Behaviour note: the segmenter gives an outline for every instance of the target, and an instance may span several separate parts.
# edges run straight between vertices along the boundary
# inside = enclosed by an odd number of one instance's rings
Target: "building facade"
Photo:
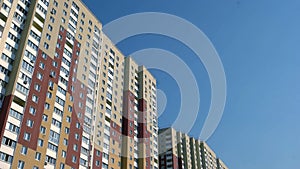
[[[219,159],[218,157],[217,162],[218,169],[228,169],[228,168],[221,159]]]
[[[131,57],[125,57],[102,31],[102,25],[99,21],[80,0],[1,0],[0,19],[0,113],[0,168],[31,168],[35,169],[50,168],[65,169],[72,168],[107,168],[111,169],[122,168],[145,168],[154,169],[158,168],[158,134],[156,100],[156,80],[145,67],[137,65]]]
[[[216,157],[216,155],[205,142],[198,140],[188,136],[188,135],[178,131],[172,128],[159,129],[159,168],[162,169],[229,169],[222,161]]]
[[[123,119],[123,131],[122,166],[126,166],[128,168],[158,168],[158,128],[157,119],[156,96],[156,81],[155,79],[144,66],[140,66],[130,57],[125,58],[125,66],[124,97],[124,103],[123,107],[124,112]]]

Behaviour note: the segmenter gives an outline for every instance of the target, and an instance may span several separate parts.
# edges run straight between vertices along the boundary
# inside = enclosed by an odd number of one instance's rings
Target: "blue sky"
[[[256,0],[249,1],[241,0],[231,0],[223,1],[211,0],[207,1],[192,0],[188,1],[176,0],[169,1],[157,0],[140,1],[136,0],[113,0],[109,1],[89,0],[83,0],[104,25],[122,16],[139,12],[163,12],[179,16],[191,22],[204,32],[210,39],[218,52],[223,63],[227,79],[227,101],[222,120],[213,136],[207,142],[231,169],[295,169],[300,168],[300,122],[300,1],[294,0],[281,1],[275,0],[264,1]],[[183,59],[189,66],[195,74],[201,94],[200,108],[197,121],[190,134],[198,138],[210,104],[210,85],[207,73],[202,64],[197,60],[197,56],[185,45],[173,39],[157,35],[139,35],[121,42],[118,46],[124,54],[128,55],[139,50],[149,48],[159,48],[171,51]],[[159,70],[151,70],[158,81],[158,87],[166,93],[168,100],[167,107],[163,115],[159,117],[160,126],[165,127],[171,124],[175,119],[179,111],[180,96],[179,87],[171,76]]]

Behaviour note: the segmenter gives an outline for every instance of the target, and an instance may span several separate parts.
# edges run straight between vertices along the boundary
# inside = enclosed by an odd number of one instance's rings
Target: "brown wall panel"
[[[5,96],[2,106],[2,108],[0,114],[0,131],[1,129],[0,138],[0,144],[2,141],[3,135],[5,130],[5,126],[8,116],[9,112],[9,108],[11,105],[12,99],[13,101],[13,96],[11,95],[7,95],[9,96]],[[1,143],[0,146],[2,145]]]

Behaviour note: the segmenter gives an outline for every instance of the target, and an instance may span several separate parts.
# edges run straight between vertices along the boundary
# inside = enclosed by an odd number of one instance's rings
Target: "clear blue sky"
[[[125,15],[141,12],[161,12],[173,14],[183,18],[191,22],[201,29],[211,40],[219,54],[224,66],[227,79],[227,103],[221,123],[212,137],[208,140],[209,144],[231,169],[300,169],[300,52],[300,1],[296,0],[281,1],[277,0],[262,1],[258,0],[228,0],[224,1],[216,0],[191,0],[187,1],[179,0],[166,1],[162,0],[112,0],[108,1],[90,0],[83,0],[86,4],[104,24]],[[190,134],[194,136],[198,136],[202,127],[204,119],[207,114],[210,102],[210,85],[208,76],[202,64],[197,61],[193,52],[181,43],[173,39],[156,35],[139,35],[121,42],[118,46],[125,55],[147,48],[160,48],[171,51],[182,58],[190,67],[196,75],[201,93],[201,105],[197,122]],[[179,111],[180,95],[175,81],[169,75],[157,70],[152,70],[158,81],[158,87],[166,92],[168,99],[167,109],[164,114],[159,118],[160,126],[165,127],[171,124]]]

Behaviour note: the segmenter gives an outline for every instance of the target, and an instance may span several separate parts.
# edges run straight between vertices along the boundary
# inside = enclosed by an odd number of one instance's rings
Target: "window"
[[[43,146],[44,141],[42,139],[38,139],[37,145],[41,147]]]
[[[65,20],[62,16],[61,21],[62,19],[62,23],[65,23]]]
[[[49,49],[49,44],[45,42],[44,43],[44,47],[45,49]]]
[[[87,144],[89,144],[89,139],[83,136],[82,137],[82,141]]]
[[[45,59],[47,59],[47,55],[43,52],[42,54],[42,58]]]
[[[78,128],[80,128],[80,123],[78,121],[76,124],[76,128],[80,129]]]
[[[54,6],[58,7],[56,6],[58,6],[58,2],[56,1],[53,2]],[[48,5],[47,4],[47,6],[48,6]]]
[[[49,81],[48,85],[51,91],[52,89],[53,91],[54,83],[52,81]]]
[[[76,159],[77,161],[76,156],[73,155],[72,158],[72,162],[75,163],[76,163]]]
[[[14,53],[16,50],[16,49],[12,47],[12,46],[7,43],[5,45],[5,49],[6,49]]]
[[[21,129],[17,126],[11,123],[8,123],[8,125],[6,125],[6,129],[8,129],[10,131],[14,133],[17,133],[18,134],[20,130]]]
[[[3,2],[2,7],[3,9],[8,12],[10,11],[10,7],[4,3]]]
[[[69,124],[71,121],[71,117],[67,116],[66,119],[66,120]]]
[[[96,163],[95,161],[96,166],[100,166],[100,161],[96,160]]]
[[[80,159],[80,165],[87,166],[87,161],[81,158]]]
[[[60,128],[61,128],[61,122],[60,122],[57,120],[53,118],[52,120],[52,124],[57,127]]]
[[[26,125],[31,128],[33,127],[34,122],[32,120],[28,119]]]
[[[16,36],[9,32],[8,37],[9,38],[14,41],[14,42],[19,43],[20,39],[16,37]]]
[[[21,28],[16,25],[17,24],[12,23],[11,28],[17,32],[17,33],[21,34],[22,30]]]
[[[62,111],[56,107],[54,107],[54,113],[55,113],[60,116],[62,117],[63,115],[63,111]]]
[[[52,64],[55,68],[56,67],[58,66],[58,63],[55,61],[53,61]]]
[[[1,58],[3,60],[11,64],[12,64],[13,60],[14,59],[12,59],[8,56],[6,54],[2,53]],[[25,50],[25,52],[26,52],[26,51]]]
[[[55,132],[51,130],[50,131],[49,140],[57,144],[59,143],[59,140],[60,134]]]
[[[64,138],[63,143],[66,147],[68,144],[68,140]]]
[[[26,155],[27,153],[28,148],[24,146],[22,146],[21,150],[21,154]]]
[[[36,95],[32,95],[32,101],[36,103],[38,103],[38,97]]]
[[[48,164],[55,165],[56,163],[56,159],[47,155],[46,154],[46,158],[45,162],[50,163]]]
[[[51,40],[51,35],[47,33],[46,36],[47,39],[50,40]]]
[[[45,103],[44,106],[45,109],[48,110],[50,109],[50,104],[49,103]]]
[[[108,165],[104,163],[102,163],[102,168],[104,169],[108,169]]]
[[[54,15],[56,15],[56,10],[53,8],[52,8],[50,13]]]
[[[53,24],[55,21],[55,19],[51,16],[50,15],[50,20]]]
[[[40,132],[41,134],[45,134],[46,132],[46,128],[43,126],[40,127]]]
[[[78,140],[79,140],[79,134],[77,133],[75,133],[75,139]]]
[[[62,163],[60,163],[60,168],[58,169],[64,169],[65,167],[66,166]]]
[[[65,158],[66,158],[66,151],[62,150],[62,157]]]
[[[47,92],[47,98],[50,98],[48,99],[52,98],[52,93],[51,92]]]
[[[38,84],[36,83],[35,82],[34,89],[39,92],[41,88],[42,87]]]
[[[28,46],[29,46],[36,51],[38,50],[38,46],[35,44],[30,40],[28,40],[28,44],[27,42]]]
[[[41,153],[37,152],[36,151],[35,158],[36,160],[40,161],[41,157]]]
[[[64,5],[67,9],[68,7],[68,5],[65,1]]]
[[[53,27],[50,25],[48,25],[48,30],[51,31],[53,30]]]
[[[9,138],[5,137],[3,137],[2,140],[2,144],[10,147],[15,148],[16,146],[16,141],[13,140]]]
[[[65,133],[68,134],[69,134],[70,130],[68,127],[65,127]]]
[[[65,103],[65,101],[59,97],[57,95],[56,97],[56,102],[62,106],[64,107]]]
[[[56,76],[56,72],[52,70],[50,72],[50,77],[55,78]]]
[[[51,143],[48,143],[48,149],[53,150],[51,151],[57,152],[58,150],[58,146],[55,145]]]
[[[41,40],[40,36],[38,36],[35,32],[31,30],[30,33],[31,36],[39,42],[40,42],[40,38]]]
[[[32,66],[27,62],[23,60],[22,64],[22,68],[27,71],[31,73],[33,73],[34,68],[32,67],[34,66]],[[5,74],[9,74],[7,73],[9,72],[5,73]],[[3,73],[3,70],[2,71]]]
[[[43,113],[42,119],[43,121],[47,121],[48,120],[48,116],[44,114]]]
[[[77,144],[74,144],[73,146],[73,150],[76,151],[78,151],[78,147]]]
[[[25,163],[26,162],[20,160],[18,161],[18,165],[17,169],[24,169]]]
[[[74,97],[72,96],[70,96],[69,99],[72,103],[74,101]],[[71,112],[71,111],[70,110],[70,112]]]
[[[39,71],[37,74],[37,79],[38,79],[42,81],[43,77],[43,73],[42,75]]]
[[[14,109],[10,109],[9,113],[10,115],[11,116],[19,120],[22,120],[23,115],[15,110]]]
[[[23,139],[27,141],[30,141],[31,135],[30,133],[25,132],[24,135]]]
[[[10,163],[11,164],[13,160],[13,157],[5,153],[0,152],[0,160],[6,162]]]
[[[109,156],[108,154],[103,152],[103,158],[108,160]]]

